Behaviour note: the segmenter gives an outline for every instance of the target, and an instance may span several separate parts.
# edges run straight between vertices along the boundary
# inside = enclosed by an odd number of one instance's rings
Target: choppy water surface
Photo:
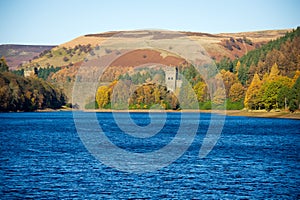
[[[109,198],[144,198],[219,199],[248,198],[252,199],[265,198],[288,199],[299,199],[300,171],[300,120],[272,119],[264,119],[241,117],[227,117],[221,137],[217,144],[207,157],[200,159],[198,156],[202,141],[206,133],[211,118],[210,114],[201,114],[198,132],[190,148],[175,162],[168,166],[157,171],[139,174],[122,172],[103,164],[92,156],[85,147],[77,133],[71,112],[51,112],[47,113],[0,113],[0,166],[1,170],[0,179],[0,199],[13,198],[86,198],[90,199]],[[168,144],[176,134],[180,121],[180,113],[167,113],[167,123],[161,132],[153,137],[145,139],[129,137],[118,128],[111,113],[96,113],[99,121],[108,138],[119,147],[134,152],[145,153],[157,150]],[[144,113],[132,113],[131,116],[136,123],[143,126],[149,124],[149,115]],[[110,155],[109,148],[105,154]]]

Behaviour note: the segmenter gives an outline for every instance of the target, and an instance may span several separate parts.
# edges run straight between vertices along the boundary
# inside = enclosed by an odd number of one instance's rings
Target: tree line
[[[288,109],[293,112],[297,109],[300,109],[300,71],[297,71],[292,79],[286,76],[281,75],[276,63],[272,66],[270,74],[265,74],[262,80],[261,80],[256,72],[253,79],[247,90],[244,103],[246,108],[254,110],[261,109],[271,110],[272,109]]]
[[[100,86],[97,91],[96,96],[96,101],[88,104],[85,108],[101,108],[108,109],[106,108],[119,109],[149,109],[154,107],[158,108],[169,109],[173,109],[175,110],[179,108],[179,104],[177,99],[175,95],[167,89],[167,87],[160,84],[152,83],[146,83],[141,85],[137,85],[133,84],[131,80],[120,80],[112,82],[109,86]]]
[[[49,76],[50,76],[56,72],[62,69],[60,68],[62,67],[47,66],[49,67],[42,68],[38,68],[37,70],[37,74],[38,78],[40,78],[44,80],[48,80]],[[18,69],[20,70],[15,70],[11,72],[13,73],[20,76],[24,76],[24,69]]]
[[[12,73],[8,71],[8,67],[4,58],[1,58],[0,65],[0,111],[4,112],[11,111],[34,111],[38,109],[43,109],[48,108],[57,109],[66,104],[66,97],[61,90],[58,89],[49,83],[35,76],[30,77],[26,78]]]

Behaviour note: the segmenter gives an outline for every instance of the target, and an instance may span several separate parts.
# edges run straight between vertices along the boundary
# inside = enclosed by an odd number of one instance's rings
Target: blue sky
[[[181,1],[171,0],[151,0],[147,1],[137,0],[128,1],[108,0],[104,1],[98,0],[0,0],[0,20],[1,24],[0,37],[0,44],[59,44],[70,40],[83,34],[104,32],[114,30],[157,29],[205,32],[211,33],[230,32],[239,32],[259,30],[294,28],[300,25],[300,1],[296,0],[230,0],[226,1],[218,0],[208,0],[204,1],[198,0],[185,0]]]

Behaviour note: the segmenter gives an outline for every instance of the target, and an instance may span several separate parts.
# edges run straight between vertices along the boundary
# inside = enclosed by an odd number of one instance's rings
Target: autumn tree
[[[280,72],[277,64],[275,63],[271,68],[270,74],[268,76],[264,76],[261,89],[259,93],[261,98],[261,101],[264,107],[268,110],[281,108],[284,102],[282,102],[285,95],[286,95],[284,91],[281,90],[284,88],[290,88],[291,86],[292,80],[289,78],[285,76],[279,76]]]
[[[194,90],[191,86],[188,81],[184,80],[183,81],[183,82],[179,92],[179,97],[180,107],[183,109],[197,109],[199,101],[198,103],[197,97]]]
[[[132,86],[132,82],[129,80],[119,80],[117,84],[113,87],[113,91],[111,97],[112,108],[115,109],[128,109],[129,103],[129,99],[132,93],[133,88]]]
[[[161,107],[165,109],[174,109],[174,110],[179,108],[179,104],[178,100],[174,94],[173,92],[168,91],[166,86],[159,85],[152,83],[148,83],[140,86],[136,88],[135,89],[130,97],[129,102],[129,107],[135,109],[148,109],[154,106],[158,108]]]
[[[279,76],[280,71],[279,71],[277,63],[274,63],[274,65],[272,65],[270,73],[268,79],[268,81],[275,81]]]
[[[169,92],[168,94],[167,92],[166,99],[165,103],[166,101],[169,105],[168,104],[166,108],[166,106],[162,106],[166,109],[167,108],[173,109],[171,110],[176,110],[180,108],[180,104],[175,94],[171,92]]]
[[[158,87],[155,87],[153,91],[154,98],[154,102],[155,104],[159,104],[161,101],[161,93]]]
[[[221,71],[222,76],[224,85],[225,86],[226,94],[228,97],[230,90],[230,89],[234,83],[236,83],[238,81],[237,76],[233,73],[229,71]]]
[[[244,103],[245,107],[248,109],[255,109],[259,108],[259,102],[260,100],[259,93],[261,86],[261,81],[257,73],[254,76],[252,81],[246,92]]]
[[[110,103],[110,99],[111,91],[109,87],[107,86],[100,86],[97,91],[96,96],[96,101],[98,104],[99,108],[104,108]]]
[[[241,100],[243,99],[245,94],[245,90],[243,86],[240,82],[237,82],[233,84],[230,89],[229,94],[229,98],[230,98],[232,102],[236,102]]]
[[[203,82],[199,81],[201,82],[196,83],[196,84],[193,88],[197,97],[197,99],[199,102],[203,102],[208,99],[208,90],[207,85]]]
[[[280,108],[280,105],[284,104],[282,103],[284,102],[279,102],[279,100],[282,101],[283,99],[278,96],[280,94],[280,90],[283,88],[289,88],[291,81],[288,77],[280,77],[275,80],[267,82],[263,85],[260,92],[261,94],[261,99],[262,103],[267,110],[276,109]]]
[[[241,66],[241,61],[240,63],[239,59],[235,67],[235,71],[238,76],[238,74],[239,70]]]

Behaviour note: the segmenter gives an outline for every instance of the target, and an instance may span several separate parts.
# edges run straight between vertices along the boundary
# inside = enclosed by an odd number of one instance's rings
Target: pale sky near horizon
[[[213,33],[228,32],[239,32],[263,30],[294,28],[300,25],[300,0],[294,0],[211,0],[207,1],[187,0],[182,1],[168,0],[154,0],[148,1],[134,0],[130,1],[73,0],[0,0],[0,20],[1,24],[0,39],[0,44],[40,44],[51,45],[60,44],[85,34],[119,30],[162,29],[180,31],[189,31]]]

